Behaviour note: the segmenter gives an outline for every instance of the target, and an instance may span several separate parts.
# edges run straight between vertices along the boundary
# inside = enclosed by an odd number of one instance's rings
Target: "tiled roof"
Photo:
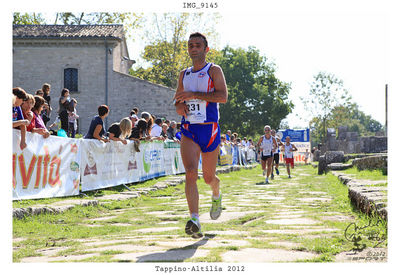
[[[13,37],[16,38],[104,38],[102,37],[123,39],[124,36],[123,31],[123,25],[109,24],[111,25],[13,25]]]

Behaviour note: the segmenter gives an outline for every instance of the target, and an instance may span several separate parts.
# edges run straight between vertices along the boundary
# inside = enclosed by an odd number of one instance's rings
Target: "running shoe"
[[[289,178],[291,178],[290,174],[288,177]]]
[[[276,174],[279,175],[279,170],[276,168],[275,167]]]
[[[271,178],[273,181],[274,177],[274,174],[272,172],[271,174]]]
[[[187,223],[185,227],[185,231],[186,233],[194,238],[199,238],[203,237],[203,235],[201,231],[201,226],[199,220],[196,218],[191,218]]]
[[[269,184],[268,178],[265,179],[265,184]]]
[[[215,220],[218,219],[221,214],[222,210],[222,195],[221,193],[219,199],[215,200],[216,199],[212,199],[212,205],[210,211],[210,215],[211,219]]]

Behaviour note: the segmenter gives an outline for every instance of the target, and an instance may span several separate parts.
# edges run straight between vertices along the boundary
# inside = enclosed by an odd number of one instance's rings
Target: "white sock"
[[[192,213],[191,216],[191,218],[197,218],[195,219],[199,220],[199,214],[197,213]]]
[[[213,194],[212,197],[213,200],[218,200],[220,197],[220,192],[216,198]]]

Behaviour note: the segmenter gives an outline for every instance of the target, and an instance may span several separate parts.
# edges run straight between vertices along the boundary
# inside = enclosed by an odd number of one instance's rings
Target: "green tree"
[[[246,50],[242,48],[234,49],[226,45],[217,59],[217,63],[223,69],[227,84],[229,93],[228,102],[220,105],[220,111],[221,117],[220,122],[222,130],[225,131],[229,129],[236,132],[242,136],[253,136],[263,133],[263,127],[267,124],[274,128],[278,128],[282,121],[291,111],[294,105],[288,98],[291,85],[280,80],[275,76],[275,65],[272,63],[268,63],[266,57],[262,56],[255,47],[250,47]]]
[[[206,35],[209,45],[213,43],[215,36],[214,26],[218,17],[213,18],[208,15],[199,13],[192,14],[186,13],[166,13],[162,15],[154,14],[148,19],[146,25],[150,25],[154,27],[146,31],[145,35],[147,42],[142,57],[146,64],[139,65],[138,69],[133,69],[129,72],[135,76],[144,79],[173,88],[177,88],[177,80],[181,70],[191,66],[191,61],[187,53],[187,41],[190,33],[202,29],[202,33]],[[207,56],[208,61],[213,62],[218,54],[218,51],[211,47],[210,51]]]
[[[17,12],[13,13],[13,24],[18,25],[28,25],[45,24],[45,20],[42,15],[41,13],[22,13]]]
[[[327,118],[335,106],[341,105],[347,106],[351,101],[351,96],[348,91],[344,88],[343,81],[335,76],[334,74],[325,72],[319,72],[314,78],[313,82],[311,83],[308,97],[300,97],[307,111],[311,113],[313,118],[310,122],[312,130],[317,132],[312,135],[312,138],[314,138],[320,142],[326,138],[326,131],[328,127],[327,122]]]

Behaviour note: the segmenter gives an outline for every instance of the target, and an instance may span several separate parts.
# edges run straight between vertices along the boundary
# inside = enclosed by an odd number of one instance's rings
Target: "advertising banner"
[[[280,137],[282,142],[284,142],[285,141],[287,136],[290,136],[291,142],[310,142],[310,133],[309,129],[297,130],[287,129],[285,130],[280,130],[277,132],[277,136]]]
[[[81,147],[82,153],[82,160],[81,179],[82,191],[92,190],[110,187],[135,182],[144,181],[149,179],[166,175],[181,173],[185,172],[180,155],[180,147],[179,143],[158,141],[148,142],[141,142],[140,147],[140,152],[135,152],[134,141],[129,141],[126,145],[121,142],[111,141],[107,143],[103,143],[96,140],[84,140]]]
[[[20,131],[13,129],[13,144],[12,167],[13,200],[22,199],[28,199],[58,197],[77,195],[79,194],[80,149],[80,139],[63,138],[55,136],[51,136],[45,139],[39,134],[26,133],[26,142],[27,146],[22,152],[19,145],[20,143]]]

